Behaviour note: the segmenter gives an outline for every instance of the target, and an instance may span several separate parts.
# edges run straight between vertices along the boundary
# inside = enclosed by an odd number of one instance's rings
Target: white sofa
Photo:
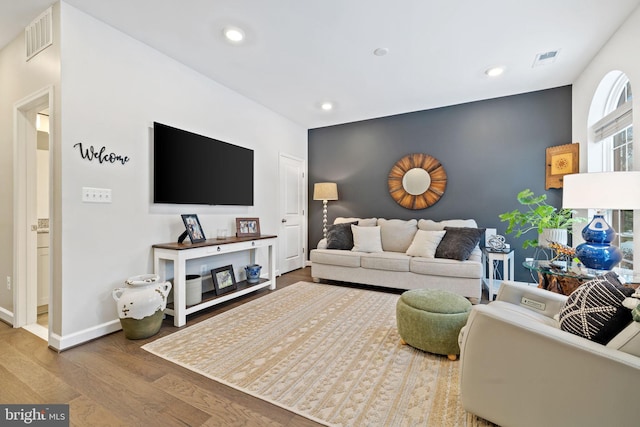
[[[338,249],[326,249],[327,243],[326,238],[320,241],[317,248],[310,252],[311,274],[316,282],[322,279],[348,282],[400,289],[418,289],[423,288],[447,290],[471,299],[475,303],[481,298],[483,269],[481,249],[476,245],[466,260],[407,255],[409,250],[418,231],[443,231],[445,227],[477,228],[476,220],[452,220],[436,222],[431,220],[391,220],[371,218],[366,219],[352,218],[338,218],[333,224],[343,224],[357,221],[360,226],[379,226],[382,252],[365,252],[356,250]]]
[[[504,281],[495,301],[485,305],[475,305],[459,338],[461,351],[460,370],[460,383],[462,402],[464,409],[499,425],[531,427],[548,426],[640,426],[640,418],[635,410],[638,397],[635,393],[640,380],[640,323],[632,321],[604,345],[562,330],[555,317],[563,307],[568,297],[537,288],[524,286]]]

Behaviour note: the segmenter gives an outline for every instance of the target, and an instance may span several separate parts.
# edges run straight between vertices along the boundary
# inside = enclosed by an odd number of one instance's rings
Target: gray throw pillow
[[[327,227],[327,249],[351,250],[354,245],[353,236],[351,228],[351,225],[357,225],[358,221],[346,223],[334,224]]]
[[[580,286],[570,294],[559,314],[560,328],[564,331],[574,334],[601,344],[605,345],[632,321],[631,311],[622,305],[622,301],[633,293],[633,289],[624,287],[612,271],[602,276],[598,276]]]
[[[467,260],[485,232],[485,228],[451,227],[444,227],[446,232],[439,244],[435,253],[435,258],[442,258],[453,259],[463,261]]]

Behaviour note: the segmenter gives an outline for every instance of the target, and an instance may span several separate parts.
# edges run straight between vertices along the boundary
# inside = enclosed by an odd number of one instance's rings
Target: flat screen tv
[[[241,147],[159,123],[154,122],[153,143],[153,203],[179,204],[224,205],[253,206],[254,194],[254,154],[253,150]]]

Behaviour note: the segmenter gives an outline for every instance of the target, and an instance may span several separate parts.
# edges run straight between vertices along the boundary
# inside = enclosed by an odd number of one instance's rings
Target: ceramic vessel
[[[258,283],[260,278],[261,269],[262,267],[261,266],[256,264],[251,264],[253,265],[248,265],[245,267],[245,271],[247,279],[246,278],[247,283],[252,284]]]
[[[154,274],[148,274],[131,277],[125,281],[125,287],[114,289],[112,295],[117,304],[118,315],[126,337],[130,339],[138,339],[147,338],[154,335],[159,331],[171,286],[170,282],[158,283],[159,276]]]

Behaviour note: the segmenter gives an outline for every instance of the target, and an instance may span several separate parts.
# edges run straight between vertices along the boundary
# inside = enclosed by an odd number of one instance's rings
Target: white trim
[[[62,351],[76,346],[101,337],[118,331],[122,329],[119,318],[108,322],[67,335],[62,336],[50,332],[49,337],[49,347],[50,347],[58,351]]]
[[[4,308],[0,307],[0,320],[5,322],[13,326],[14,322],[14,316],[13,312],[9,311]]]

